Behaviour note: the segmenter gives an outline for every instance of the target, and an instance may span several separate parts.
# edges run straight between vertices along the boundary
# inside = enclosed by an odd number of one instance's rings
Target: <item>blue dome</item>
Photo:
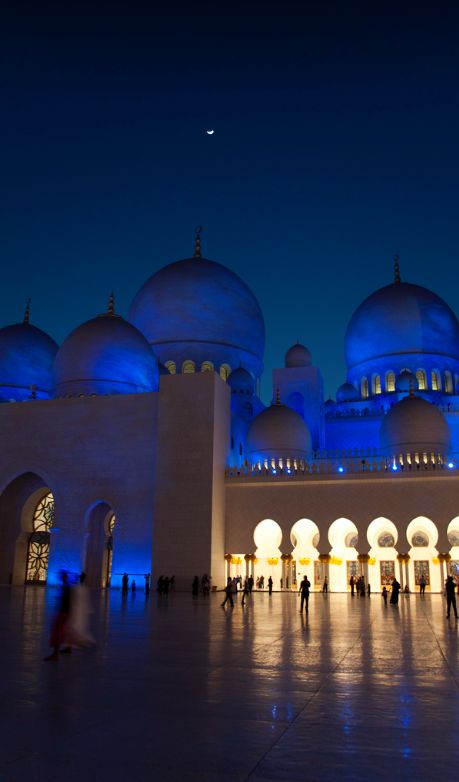
[[[239,367],[232,371],[229,376],[227,382],[233,393],[239,393],[253,396],[254,392],[254,380],[250,373],[242,367]]]
[[[184,361],[189,360],[195,362],[198,371],[203,361],[212,362],[216,370],[224,363],[231,368],[241,365],[258,377],[263,369],[263,358],[265,339],[265,330],[263,316],[256,298],[244,282],[233,272],[216,262],[199,257],[194,257],[172,263],[155,273],[142,287],[136,296],[130,308],[129,319],[144,334],[158,358],[164,365],[173,360],[179,372]]]
[[[369,296],[355,311],[348,326],[345,339],[345,353],[347,366],[349,370],[357,366],[380,358],[410,354],[433,354],[459,360],[459,324],[453,310],[438,296],[424,287],[404,282],[396,282],[380,289]]]
[[[450,445],[450,432],[448,424],[442,412],[433,404],[417,396],[407,396],[391,408],[383,420],[380,430],[380,443],[381,453],[388,457],[411,453],[418,453],[422,459],[423,453],[447,455]]]
[[[53,362],[59,346],[44,332],[29,323],[24,322],[4,327],[0,331],[0,396],[5,399],[23,400],[31,397],[33,388],[33,395],[37,398],[50,398],[53,390]]]
[[[146,339],[135,327],[120,317],[112,314],[105,314],[92,319],[77,327],[64,341],[56,356],[55,367],[56,396],[138,393],[156,391],[158,387],[158,367],[156,359]]]
[[[337,402],[356,402],[359,398],[359,394],[355,387],[351,383],[347,382],[340,386],[337,390],[336,394],[336,398]]]

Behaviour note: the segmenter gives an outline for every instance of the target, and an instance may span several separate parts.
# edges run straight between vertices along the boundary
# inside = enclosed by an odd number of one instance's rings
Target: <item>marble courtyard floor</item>
[[[447,621],[442,597],[402,596],[399,610],[383,605],[379,594],[362,600],[345,595],[312,595],[308,621],[300,616],[294,594],[254,594],[251,604],[226,611],[220,608],[221,594],[213,595],[207,601],[178,593],[159,600],[153,592],[148,603],[141,592],[123,604],[120,593],[90,592],[94,608],[92,619],[97,648],[61,657],[58,662],[42,662],[47,649],[47,631],[56,593],[33,587],[8,589],[0,587],[0,640],[1,681],[0,782],[122,782],[272,782],[276,780],[301,780],[306,782],[395,780],[417,778],[427,781],[454,774],[459,760],[459,710],[458,633],[455,620]]]

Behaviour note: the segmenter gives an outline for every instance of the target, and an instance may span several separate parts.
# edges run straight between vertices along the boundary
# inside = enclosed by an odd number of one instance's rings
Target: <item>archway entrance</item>
[[[113,535],[116,519],[113,510],[107,502],[99,502],[90,510],[87,522],[86,549],[85,554],[85,565],[86,583],[90,586],[106,588],[110,586],[113,556]]]
[[[0,583],[23,584],[28,581],[32,583],[45,583],[47,575],[47,565],[51,541],[50,531],[54,512],[54,501],[50,488],[39,475],[29,472],[15,478],[3,491],[0,498]],[[45,497],[49,497],[42,506]]]

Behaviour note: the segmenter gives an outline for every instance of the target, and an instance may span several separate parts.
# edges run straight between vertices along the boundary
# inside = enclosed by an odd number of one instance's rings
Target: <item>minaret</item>
[[[401,283],[400,269],[399,266],[399,257],[397,253],[395,256],[394,254],[394,284],[398,284]]]
[[[28,325],[30,322],[30,308],[31,300],[29,297],[26,301],[26,305],[24,314],[23,323]]]
[[[200,235],[203,229],[202,225],[198,225],[195,230],[195,235],[194,258],[201,258],[201,242]]]

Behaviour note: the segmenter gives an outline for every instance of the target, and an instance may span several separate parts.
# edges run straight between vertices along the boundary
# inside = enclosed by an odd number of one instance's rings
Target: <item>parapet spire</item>
[[[25,324],[29,324],[30,322],[30,308],[31,300],[29,297],[26,301],[26,305],[24,314],[23,323]]]
[[[107,312],[107,315],[114,316],[115,314],[115,300],[113,291],[112,291],[109,296]]]
[[[195,235],[194,258],[201,258],[201,242],[200,235],[203,229],[202,225],[198,225],[195,230]]]
[[[399,265],[399,258],[398,254],[394,254],[394,283],[397,284],[401,282],[400,270]]]
[[[281,405],[280,392],[279,387],[277,387],[276,392],[276,399],[275,404],[279,406]]]

